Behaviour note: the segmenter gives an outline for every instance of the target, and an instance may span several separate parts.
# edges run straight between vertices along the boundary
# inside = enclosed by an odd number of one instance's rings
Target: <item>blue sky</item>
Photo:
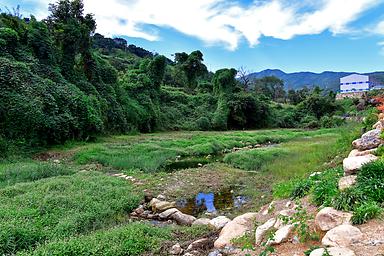
[[[171,58],[173,53],[182,51],[189,52],[198,49],[203,52],[206,65],[211,70],[227,67],[239,68],[241,66],[250,71],[260,71],[264,69],[280,69],[287,72],[306,71],[320,72],[325,71],[342,71],[365,72],[384,70],[384,0],[270,0],[231,0],[114,0],[104,1],[84,0],[86,12],[95,14],[99,32],[110,37],[117,36],[126,38],[128,42],[159,53]],[[19,0],[23,14],[27,16],[32,13],[39,18],[43,18],[48,14],[47,7],[50,0]],[[1,6],[15,7],[15,0],[2,0]]]

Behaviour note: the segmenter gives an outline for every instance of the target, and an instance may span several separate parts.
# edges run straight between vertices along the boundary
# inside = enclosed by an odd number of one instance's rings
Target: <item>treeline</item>
[[[0,15],[0,151],[5,152],[10,142],[29,146],[57,144],[70,140],[89,140],[100,134],[113,133],[125,133],[133,131],[148,132],[160,130],[211,130],[244,129],[270,127],[318,127],[325,122],[328,127],[337,124],[332,116],[343,109],[335,101],[334,95],[326,95],[319,89],[285,93],[282,80],[271,77],[254,81],[255,87],[251,90],[239,80],[235,69],[222,69],[213,73],[208,71],[200,51],[189,53],[175,53],[175,60],[170,60],[165,57],[128,44],[124,39],[110,39],[94,33],[96,28],[96,21],[92,15],[84,13],[82,0],[61,0],[49,6],[50,15],[40,22],[33,17],[25,19],[7,12]]]

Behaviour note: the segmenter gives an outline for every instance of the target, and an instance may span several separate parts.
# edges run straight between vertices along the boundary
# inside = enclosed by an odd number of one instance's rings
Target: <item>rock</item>
[[[353,186],[356,182],[357,176],[355,175],[348,175],[350,176],[345,176],[340,178],[338,184],[338,186],[339,190],[343,190]]]
[[[216,250],[211,252],[207,255],[210,256],[223,256],[220,252],[219,250]]]
[[[232,245],[232,240],[239,237],[243,236],[247,232],[252,230],[253,221],[257,215],[257,213],[246,213],[235,218],[231,221],[230,221],[224,226],[219,235],[219,238],[215,241],[214,246],[217,249]]]
[[[331,248],[327,248],[328,255],[333,256],[355,256],[355,253],[351,250],[347,248],[333,247],[329,247]],[[310,252],[312,253],[308,256],[323,256],[325,252],[325,250],[324,248],[320,248]]]
[[[384,121],[382,120],[380,120],[376,122],[372,127],[374,129],[378,129],[383,130],[384,126]]]
[[[227,223],[231,221],[230,219],[224,216],[219,216],[215,218],[211,220],[210,219],[209,225],[214,228],[216,229],[220,229],[224,227]]]
[[[157,200],[158,199],[162,201],[165,201],[166,199],[167,198],[163,195],[161,194],[157,196]]]
[[[151,192],[147,191],[145,191],[144,195],[144,199],[146,203],[150,202],[153,198],[153,196]]]
[[[162,212],[171,208],[174,208],[176,204],[177,203],[173,202],[162,201],[158,199],[154,198],[150,201],[149,206],[153,208],[152,209],[153,212]]]
[[[275,201],[272,201],[268,206],[262,213],[263,216],[264,214],[264,216],[268,214],[272,211],[273,211],[273,210],[275,206]]]
[[[172,215],[177,212],[179,212],[179,210],[175,208],[170,208],[172,209],[169,209],[159,214],[159,217],[162,219],[167,219],[171,217],[171,215]]]
[[[289,224],[291,225],[286,225],[278,229],[275,233],[272,239],[271,239],[266,243],[269,245],[275,245],[280,244],[288,240],[289,235],[290,235],[294,228],[294,224]]]
[[[183,251],[183,250],[178,242],[177,244],[173,245],[170,250],[169,253],[172,255],[180,255]]]
[[[266,233],[273,228],[276,222],[276,219],[274,218],[272,218],[270,219],[262,225],[258,227],[257,228],[255,233],[255,237],[256,245],[260,245],[262,242]]]
[[[141,204],[139,207],[134,210],[134,212],[138,215],[140,215],[144,213],[144,208]]]
[[[377,148],[375,148],[368,150],[360,151],[356,149],[354,149],[349,153],[348,157],[361,156],[372,154],[374,154],[377,150]]]
[[[203,238],[198,240],[197,240],[193,242],[187,247],[187,251],[196,250],[205,250],[211,248],[212,244],[210,240],[207,238]]]
[[[318,212],[315,218],[315,224],[323,231],[327,231],[332,229],[342,224],[349,224],[352,216],[352,214],[336,210],[330,207],[326,207],[324,208]]]
[[[289,217],[293,216],[296,212],[296,210],[292,209],[285,209],[287,210],[283,210],[279,212],[278,217],[279,217],[276,221],[275,226],[274,224],[274,228],[278,229],[283,226],[285,225],[282,219],[282,217]]]
[[[376,156],[369,154],[370,155],[351,157],[345,158],[343,162],[343,167],[345,175],[346,176],[354,174],[358,173],[357,172],[363,165],[376,160],[378,159]]]
[[[322,240],[322,244],[325,246],[344,247],[348,247],[350,244],[355,243],[359,241],[363,238],[363,236],[361,232],[358,228],[348,224],[344,224],[339,226],[338,226],[328,231],[325,235]]]
[[[206,218],[200,218],[196,220],[191,224],[194,225],[209,225],[210,219]]]
[[[354,148],[359,150],[362,151],[370,149],[377,148],[382,142],[381,137],[380,139],[381,131],[380,129],[375,129],[370,131],[369,131],[364,134],[363,134],[361,138],[356,140],[352,142],[352,144]]]
[[[195,217],[187,214],[185,214],[179,211],[178,211],[171,215],[171,218],[176,221],[179,225],[186,225],[190,226],[196,219]]]

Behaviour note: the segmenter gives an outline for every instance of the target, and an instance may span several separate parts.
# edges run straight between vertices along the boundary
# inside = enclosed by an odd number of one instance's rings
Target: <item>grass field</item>
[[[232,187],[236,193],[250,197],[250,203],[240,211],[229,213],[236,215],[242,211],[255,210],[271,199],[273,189],[277,187],[274,195],[282,198],[289,189],[290,180],[302,177],[314,171],[325,168],[324,163],[331,161],[336,155],[345,154],[349,147],[353,126],[346,126],[342,128],[310,131],[300,130],[276,130],[213,132],[180,132],[108,137],[96,143],[72,145],[64,148],[50,150],[58,161],[40,161],[29,159],[0,163],[0,255],[140,255],[144,252],[155,255],[162,255],[161,246],[168,240],[183,241],[201,236],[203,231],[192,228],[169,227],[163,228],[153,226],[147,223],[131,222],[128,215],[139,203],[143,195],[143,190],[151,190],[155,195],[162,193],[169,199],[188,198],[200,191],[205,192],[218,191],[223,188]],[[171,172],[163,170],[165,166],[179,158],[204,158],[210,155],[219,157],[202,167],[177,170]],[[277,143],[270,147],[230,152],[233,147],[240,148],[265,143]],[[107,175],[114,172],[123,172],[134,177],[136,182],[120,179]]]

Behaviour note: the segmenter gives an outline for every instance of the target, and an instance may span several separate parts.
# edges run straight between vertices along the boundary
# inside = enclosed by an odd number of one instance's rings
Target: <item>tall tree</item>
[[[79,53],[80,55],[80,60],[83,65],[85,73],[89,76],[90,72],[89,71],[92,60],[90,51],[91,45],[91,34],[96,30],[96,23],[92,14],[88,14],[84,15],[84,6],[82,0],[61,0],[55,4],[50,4],[49,7],[50,14],[46,20],[49,28],[52,33],[61,52],[60,65],[61,63],[62,74],[69,79],[73,80],[74,67],[76,63],[76,58]]]

